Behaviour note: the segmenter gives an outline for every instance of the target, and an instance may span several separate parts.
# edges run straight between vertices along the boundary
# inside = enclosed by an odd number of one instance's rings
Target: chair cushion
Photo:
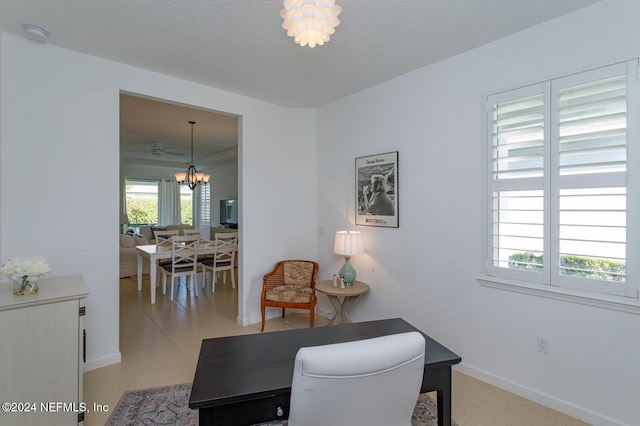
[[[314,263],[304,262],[288,261],[284,263],[284,285],[304,286],[308,287],[311,283],[313,271]]]
[[[214,258],[206,258],[202,259],[198,259],[198,263],[199,262],[209,267],[213,267],[214,265]],[[218,261],[216,264],[217,267],[227,266],[231,266],[231,261]]]
[[[154,237],[151,227],[152,226],[140,226],[139,231],[140,235],[146,240],[149,241],[153,239]]]
[[[178,272],[182,272],[189,271],[193,269],[193,266],[181,267],[177,266],[180,264],[177,264],[176,267],[175,271]],[[161,268],[167,271],[167,272],[171,272],[172,270],[172,264],[170,263],[162,265],[161,264]]]
[[[309,287],[304,287],[292,285],[284,285],[273,288],[266,293],[265,299],[268,300],[278,302],[301,303],[310,303],[312,291],[314,291]]]
[[[119,234],[120,240],[120,247],[125,248],[131,248],[136,246],[135,241],[133,237],[129,235],[125,235]]]
[[[136,246],[141,245],[148,245],[149,243],[145,238],[137,236],[134,235],[133,237]]]

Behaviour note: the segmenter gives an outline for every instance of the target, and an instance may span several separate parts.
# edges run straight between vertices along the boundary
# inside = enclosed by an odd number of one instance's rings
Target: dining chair
[[[162,246],[171,247],[171,238],[174,236],[178,236],[179,230],[166,230],[164,231],[154,231],[154,235],[156,243],[156,246]]]
[[[203,239],[204,241],[206,233],[206,229],[199,228],[197,229],[184,229],[183,232],[185,236],[194,235],[198,235],[202,241]]]
[[[153,232],[155,243],[157,247],[170,248],[172,243],[171,242],[171,238],[178,235],[179,230],[154,230]],[[162,267],[171,263],[170,261],[162,261],[158,260],[156,263],[158,272]],[[157,274],[156,283],[157,288],[160,284],[160,274]]]
[[[421,333],[415,331],[356,341],[311,347],[300,348],[295,357],[290,400],[288,426],[353,425],[384,426],[392,425],[410,426],[413,412],[418,398],[423,379],[424,367],[425,340]]]
[[[190,280],[196,297],[198,296],[197,273],[198,263],[197,259],[198,253],[199,237],[193,236],[173,236],[171,239],[172,246],[171,251],[171,260],[170,264],[162,264],[161,270],[163,278],[163,294],[166,294],[166,289],[167,277],[171,276],[171,293],[170,300],[173,301],[174,293],[174,285],[177,278],[179,286],[180,277],[186,277],[186,285],[188,290]]]
[[[216,233],[214,237],[215,250],[213,257],[200,259],[202,267],[202,276],[203,286],[206,279],[207,270],[212,272],[212,293],[215,293],[215,286],[219,272],[230,271],[232,286],[233,290],[236,288],[235,277],[235,261],[237,248],[238,232],[232,232],[230,233]],[[226,273],[223,276],[223,284],[226,284]]]
[[[318,263],[307,260],[284,260],[276,263],[273,269],[263,276],[263,287],[261,297],[262,330],[264,332],[266,307],[277,307],[282,308],[282,317],[285,317],[285,308],[308,309],[310,313],[310,327],[314,327],[314,311],[316,303],[315,286],[319,267]]]
[[[194,235],[198,236],[201,240],[205,240],[205,235],[207,235],[207,230],[202,228],[198,228],[196,229],[184,229],[183,232],[184,236],[190,235]],[[202,267],[202,261],[206,259],[212,257],[209,255],[205,255],[203,256],[199,256],[198,261],[199,265],[199,269],[203,272],[202,287],[203,288],[205,287],[204,274],[204,270]]]

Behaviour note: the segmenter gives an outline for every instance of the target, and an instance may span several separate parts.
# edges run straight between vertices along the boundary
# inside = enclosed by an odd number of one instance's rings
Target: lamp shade
[[[356,231],[337,231],[334,242],[334,253],[339,255],[350,256],[356,255],[364,253],[360,232]]]
[[[120,216],[120,225],[127,225],[130,223],[128,217],[127,213],[121,213]]]
[[[330,40],[330,36],[335,33],[335,27],[339,25],[340,21],[337,17],[341,12],[342,8],[335,4],[335,0],[284,0],[283,4],[285,8],[281,10],[280,14],[284,21],[282,27],[287,30],[287,35],[294,38],[295,43],[313,48],[317,45],[322,45]]]

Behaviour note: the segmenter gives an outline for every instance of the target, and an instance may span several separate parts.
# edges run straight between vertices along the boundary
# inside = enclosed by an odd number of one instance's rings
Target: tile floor
[[[237,308],[237,291],[232,289],[230,284],[217,283],[215,295],[210,293],[210,282],[206,290],[196,298],[181,285],[172,303],[168,296],[158,294],[156,305],[150,305],[148,276],[143,283],[143,291],[138,293],[135,277],[120,279],[120,349],[123,358],[120,363],[84,373],[84,400],[91,409],[94,403],[108,406],[112,411],[125,391],[190,382],[193,378],[202,338],[207,338],[260,332],[260,324],[243,327],[236,324]],[[563,414],[458,372],[453,372],[453,418],[460,426],[499,425],[536,426],[575,426],[587,424]],[[280,318],[269,320],[266,326],[266,331],[273,331],[308,327],[308,315],[303,313],[288,313],[284,319]],[[86,417],[86,426],[102,425],[107,421],[110,412],[89,412]],[[320,316],[316,318],[316,326],[325,326],[327,319]]]

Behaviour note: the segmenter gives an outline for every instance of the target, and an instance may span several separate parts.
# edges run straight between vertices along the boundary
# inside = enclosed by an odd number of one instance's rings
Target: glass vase
[[[14,295],[20,295],[18,296],[36,294],[39,290],[38,283],[37,279],[30,278],[27,276],[17,279],[13,279],[13,291]]]

